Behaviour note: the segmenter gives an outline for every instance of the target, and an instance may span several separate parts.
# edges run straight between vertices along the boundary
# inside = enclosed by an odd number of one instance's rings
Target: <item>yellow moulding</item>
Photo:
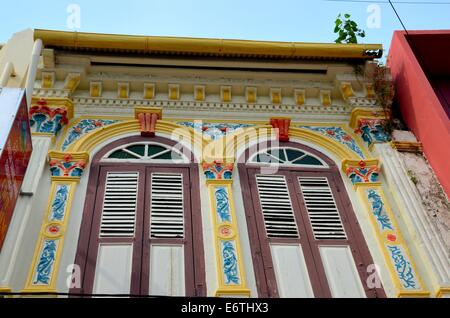
[[[87,134],[69,146],[65,151],[72,152],[86,152],[90,153],[99,144],[113,137],[135,132],[140,132],[140,125],[138,121],[134,119],[110,125],[91,132]],[[173,136],[174,140],[184,139],[188,143],[198,149],[202,149],[206,142],[201,136],[200,134],[196,134],[193,129],[180,126],[170,122],[161,120],[157,122],[156,128],[156,132],[163,133]]]
[[[174,140],[183,139],[198,150],[203,156],[200,160],[210,161],[212,159],[222,158],[226,160],[234,161],[237,150],[243,147],[248,143],[260,140],[274,139],[276,134],[272,127],[264,122],[248,121],[240,121],[243,123],[250,123],[256,126],[246,128],[216,140],[212,140],[191,128],[176,124],[180,119],[170,119],[168,120],[158,120],[156,128],[157,132],[164,133],[174,137]],[[63,143],[70,128],[84,119],[116,119],[122,121],[95,130],[83,136],[68,147],[66,151],[72,152],[85,151],[90,152],[100,143],[110,138],[123,134],[135,132],[137,133],[141,130],[138,121],[133,118],[108,116],[107,117],[93,116],[85,116],[72,120],[63,130],[62,135],[55,149],[61,149]],[[333,139],[307,129],[295,127],[291,127],[289,133],[291,137],[306,141],[315,144],[320,145],[335,155],[339,159],[347,158],[354,159],[361,159],[357,154],[344,145]],[[361,142],[354,133],[350,131],[346,124],[330,123],[323,124],[311,123],[294,123],[294,125],[321,126],[329,125],[336,126],[341,128],[354,139],[366,158],[370,157],[367,149]]]
[[[52,183],[46,211],[36,245],[26,284],[23,292],[56,292],[57,275],[63,249],[66,229],[70,214],[73,198],[79,179],[78,177],[52,177]],[[60,219],[51,216],[55,212],[53,206],[57,198],[57,188],[64,185],[68,187],[68,191],[67,196],[63,210],[59,212],[63,215]],[[44,245],[46,241],[56,241],[56,248],[50,251],[50,255],[42,255]],[[48,268],[43,270],[38,267],[46,268],[45,264],[50,267],[49,273],[45,273]],[[38,279],[38,273],[43,275]]]
[[[215,294],[216,297],[225,296],[241,296],[250,297],[250,291],[247,287],[246,278],[243,262],[236,216],[231,185],[233,180],[219,179],[206,181],[210,197],[211,208],[214,230],[215,250],[217,266],[218,288]],[[237,275],[239,278],[239,283],[226,283],[224,276],[225,276],[225,272],[222,247],[222,242],[230,242],[234,243],[237,266]],[[229,214],[232,222],[228,221],[219,220],[217,208],[218,204],[215,193],[216,189],[221,187],[225,189],[228,199]]]
[[[396,291],[396,297],[429,297],[430,293],[425,287],[424,283],[417,269],[415,262],[410,253],[407,245],[403,238],[395,217],[386,198],[380,183],[378,182],[369,182],[367,183],[356,183],[355,186],[357,192],[369,216],[370,222],[378,244],[386,263],[386,268],[388,269]],[[404,287],[399,277],[399,273],[396,272],[396,266],[388,252],[386,245],[393,246],[398,246],[403,252],[405,257],[404,261],[409,262],[411,271],[415,280],[420,287],[418,288],[409,289]],[[377,223],[377,218],[367,196],[366,191],[372,189],[380,196],[384,211],[379,213],[385,213],[392,226],[393,230],[389,229],[380,229],[380,224]],[[408,275],[408,269],[403,274]],[[402,264],[396,264],[400,266]]]
[[[363,54],[367,50],[383,50],[382,44],[346,44],[324,43],[280,42],[201,38],[145,36],[89,33],[43,30],[36,29],[33,38],[42,40],[45,46],[52,46],[77,49],[117,50],[139,52],[148,54],[161,52],[176,54],[182,53],[196,55],[255,57],[294,58],[342,58],[373,59],[374,57]]]
[[[441,287],[436,294],[436,297],[439,298],[450,298],[450,287]]]

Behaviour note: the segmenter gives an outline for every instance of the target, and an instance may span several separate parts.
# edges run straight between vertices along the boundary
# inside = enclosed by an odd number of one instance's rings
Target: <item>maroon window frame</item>
[[[185,149],[179,149],[190,158],[190,164],[165,164],[118,162],[100,162],[105,154],[118,147],[137,142],[155,142],[163,144],[169,147],[174,147],[177,143],[166,138],[158,137],[148,138],[140,136],[134,136],[121,139],[110,144],[102,149],[94,156],[91,166],[75,262],[81,268],[80,287],[71,288],[70,293],[76,296],[76,294],[91,295],[93,288],[98,249],[99,244],[103,242],[133,242],[133,256],[130,295],[148,295],[149,287],[150,243],[182,243],[185,247],[185,296],[206,296],[205,268],[200,201],[198,164],[191,152]],[[135,171],[139,173],[138,197],[134,238],[100,238],[99,235],[104,192],[105,188],[104,182],[108,171]],[[184,238],[150,238],[151,172],[178,173],[183,174],[184,208]],[[75,276],[72,280],[74,284]]]
[[[287,147],[294,148],[308,152],[322,159],[329,167],[280,166],[275,175],[284,175],[286,180],[299,233],[300,238],[271,238],[267,236],[256,183],[256,175],[261,173],[258,165],[245,163],[246,159],[263,149],[256,145],[248,149],[239,160],[238,168],[244,201],[244,205],[246,216],[258,292],[260,297],[279,297],[274,268],[269,243],[297,243],[301,244],[308,272],[315,297],[324,298],[330,298],[331,294],[319,250],[319,245],[349,245],[363,286],[368,298],[386,297],[383,287],[370,290],[365,282],[370,274],[366,271],[368,264],[374,264],[345,188],[337,166],[332,160],[316,150],[307,146],[291,142],[276,144],[269,142],[264,147]],[[340,215],[347,239],[325,240],[319,240],[315,239],[298,179],[301,176],[327,177],[332,192]]]

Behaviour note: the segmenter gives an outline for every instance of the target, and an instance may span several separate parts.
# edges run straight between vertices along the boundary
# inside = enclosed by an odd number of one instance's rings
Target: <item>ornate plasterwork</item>
[[[411,262],[410,257],[406,251],[402,242],[401,235],[398,231],[391,216],[386,207],[383,197],[376,188],[368,188],[364,190],[364,192],[367,198],[373,218],[378,226],[379,237],[386,254],[388,255],[395,273],[400,283],[400,288],[407,291],[415,291],[423,289]]]
[[[86,153],[66,153],[51,151],[49,154],[50,161],[49,164],[52,177],[71,177],[80,178],[83,174],[88,162],[89,155]]]
[[[127,108],[133,108],[137,106],[141,106],[162,107],[164,110],[181,112],[188,111],[198,113],[199,111],[216,112],[237,112],[242,113],[249,112],[258,113],[283,112],[297,114],[315,114],[325,116],[331,116],[335,115],[344,116],[349,116],[352,110],[352,107],[345,105],[334,104],[330,106],[322,106],[319,103],[299,106],[295,104],[284,104],[279,105],[268,103],[267,104],[261,103],[216,102],[183,100],[154,100],[136,99],[100,98],[78,97],[76,96],[72,98],[76,104],[83,107],[77,110],[77,114],[96,114],[100,111],[110,114],[111,113],[128,114]]]
[[[385,112],[381,109],[377,108],[355,108],[352,112],[350,119],[349,125],[357,134],[361,135],[361,137],[367,144],[370,147],[375,143],[389,142],[391,139],[390,135],[385,131],[384,125],[386,121],[386,116]]]
[[[29,111],[30,119],[30,125],[34,133],[46,133],[56,135],[69,120],[73,115],[73,106],[69,100],[60,99],[56,100],[38,99],[40,100],[33,100],[33,103]]]
[[[349,177],[353,184],[359,183],[378,182],[379,175],[380,171],[378,160],[363,160],[359,161],[351,160],[344,160],[343,165],[343,169],[347,176]]]
[[[84,135],[94,130],[119,122],[119,120],[92,119],[82,119],[74,125],[68,129],[61,147],[61,150],[64,151],[74,142],[81,138]]]
[[[385,120],[381,119],[360,119],[358,122],[358,127],[355,131],[355,133],[361,134],[361,137],[369,146],[376,142],[388,142],[392,139],[386,132],[384,128],[384,124]]]
[[[212,140],[216,140],[220,138],[233,133],[239,129],[247,128],[255,125],[248,124],[234,123],[205,123],[198,121],[199,122],[193,121],[195,122],[177,122],[177,124],[183,126],[192,128],[196,130],[197,132],[202,133],[203,136],[208,136]]]
[[[33,91],[33,97],[40,98],[69,98],[71,93],[72,92],[68,89],[64,89],[52,88],[48,89],[42,88],[35,88]]]
[[[312,131],[317,132],[342,144],[354,152],[360,157],[364,159],[365,157],[363,152],[356,142],[354,138],[343,129],[341,127],[331,126],[306,126],[300,125],[299,128],[307,129]]]
[[[232,179],[233,168],[233,164],[231,163],[225,163],[215,160],[217,161],[215,161],[211,163],[203,163],[202,167],[205,175],[206,179],[211,180],[219,180],[223,179],[228,180]]]

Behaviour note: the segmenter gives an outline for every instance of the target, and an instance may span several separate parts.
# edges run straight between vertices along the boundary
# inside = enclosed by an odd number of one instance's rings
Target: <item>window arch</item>
[[[269,164],[293,165],[298,166],[328,167],[324,160],[319,157],[312,154],[306,151],[291,147],[272,147],[261,151],[253,155],[248,162],[250,163]]]
[[[107,152],[102,158],[102,162],[115,162],[119,161],[138,162],[161,163],[166,163],[170,162],[175,163],[188,163],[189,161],[187,157],[179,150],[175,147],[172,147],[165,144],[153,142],[138,142],[119,146]]]
[[[383,288],[369,289],[366,283],[367,277],[367,266],[373,262],[344,186],[339,169],[331,159],[315,149],[298,143],[286,142],[280,147],[278,143],[268,142],[262,151],[259,143],[247,149],[238,160],[238,169],[244,198],[243,202],[246,215],[254,268],[260,297],[385,297]],[[273,165],[272,169],[264,169],[265,165]]]

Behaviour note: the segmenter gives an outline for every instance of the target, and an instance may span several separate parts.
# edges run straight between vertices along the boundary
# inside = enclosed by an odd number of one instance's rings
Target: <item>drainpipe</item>
[[[39,61],[39,60],[43,46],[42,40],[40,39],[36,39],[33,48],[30,62],[25,86],[26,90],[27,104],[30,108],[36,74],[37,69]]]
[[[7,85],[10,78],[10,77],[15,75],[13,63],[12,62],[8,62],[5,66],[0,78],[0,87],[4,87]]]

